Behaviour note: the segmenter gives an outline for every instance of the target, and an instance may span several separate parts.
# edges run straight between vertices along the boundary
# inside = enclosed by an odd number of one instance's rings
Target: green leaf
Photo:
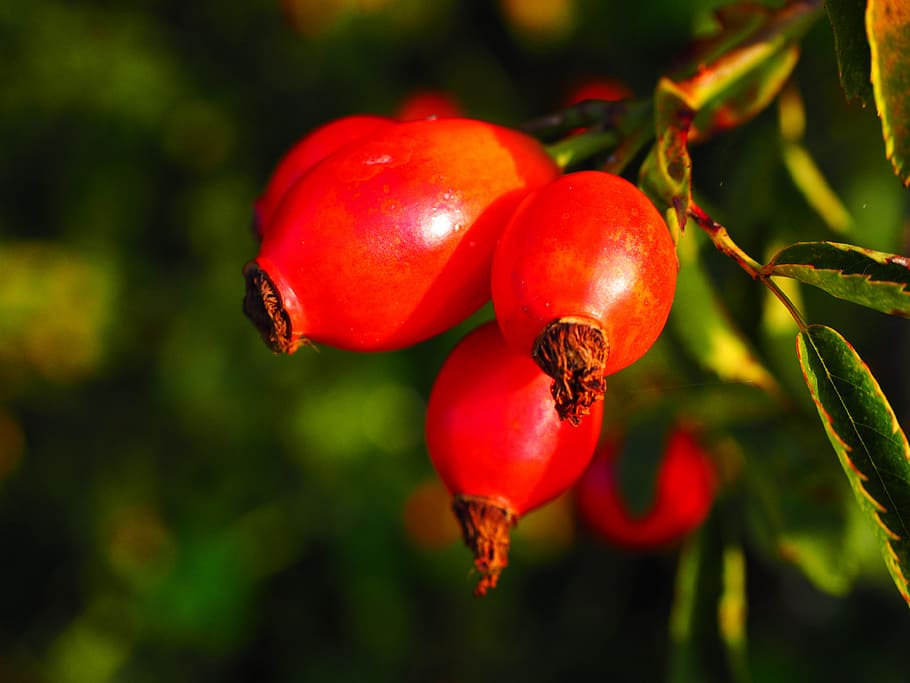
[[[849,591],[860,569],[856,548],[859,529],[856,519],[859,515],[847,482],[825,448],[824,438],[817,430],[807,431],[802,424],[789,426],[775,420],[742,431],[742,443],[749,446],[744,473],[746,503],[744,507],[755,547],[773,561],[782,561],[796,566],[818,588],[834,595],[842,595]],[[789,338],[791,356],[793,335]]]
[[[747,642],[746,625],[747,609],[745,556],[741,545],[728,542],[724,547],[722,557],[722,590],[718,605],[718,629],[726,650],[728,664],[735,681],[749,681],[747,654]]]
[[[843,203],[828,183],[825,177],[804,145],[793,142],[784,142],[782,151],[784,163],[795,185],[807,202],[833,232],[844,234],[850,232],[853,220]]]
[[[659,80],[654,96],[656,141],[641,167],[639,181],[641,188],[663,212],[675,243],[685,226],[691,201],[691,160],[688,149],[688,138],[693,121],[699,111],[705,109],[702,134],[719,127],[737,125],[766,105],[777,92],[795,64],[797,54],[795,45],[822,12],[820,3],[805,1],[791,3],[772,13],[744,2],[719,15],[722,25],[726,20],[729,36],[722,30],[718,40],[708,42],[706,62],[698,58],[696,68],[689,70],[689,77],[678,81],[665,76]],[[715,55],[716,48],[722,45],[727,49]]]
[[[698,257],[699,247],[706,239],[701,231],[691,231],[677,246],[680,265],[673,308],[670,317],[670,325],[687,352],[705,369],[713,372],[724,381],[735,382],[758,386],[776,396],[780,392],[777,382],[758,357],[743,334],[735,326],[722,301],[717,295],[717,290],[702,267]]]
[[[910,317],[910,258],[867,249],[852,245],[830,242],[805,242],[791,245],[779,251],[763,269],[765,275],[790,277],[819,288],[836,297],[862,305],[887,314]]]
[[[674,80],[678,81],[695,76],[703,65],[714,62],[724,55],[736,49],[751,37],[769,21],[772,15],[772,9],[750,2],[737,2],[715,8],[712,13],[717,29],[707,35],[698,38],[693,44],[691,50],[691,58],[672,76]]]
[[[671,683],[704,680],[704,674],[700,669],[698,646],[716,641],[716,633],[712,627],[712,618],[716,611],[720,580],[716,572],[719,558],[714,546],[705,540],[707,525],[688,539],[681,552],[677,569],[675,587],[675,597],[670,616],[670,629],[671,651],[668,679]]]
[[[670,617],[671,651],[668,680],[681,683],[719,680],[748,681],[746,654],[746,588],[744,555],[741,546],[726,539],[728,530],[723,528],[728,510],[715,510],[701,530],[689,538],[681,553],[676,577],[675,598]]]
[[[910,466],[910,446],[887,399],[871,372],[850,344],[836,330],[815,324],[797,335],[797,351],[807,384],[830,442],[835,450],[861,508],[875,529],[886,565],[901,595],[910,604]]]
[[[876,107],[881,118],[887,158],[891,161],[895,172],[906,186],[910,185],[910,5],[904,0],[869,0],[866,11],[866,29],[871,51],[871,77]]]
[[[689,138],[690,142],[704,140],[719,132],[738,126],[755,116],[771,102],[789,76],[798,58],[798,46],[774,41],[779,36],[767,32],[768,27],[779,21],[781,17],[769,8],[749,2],[721,6],[714,11],[718,30],[695,44],[692,58],[686,68],[672,77],[685,92],[688,103],[697,110]]]
[[[798,60],[799,50],[797,46],[792,45],[770,54],[765,61],[761,62],[743,75],[729,87],[720,92],[700,107],[693,122],[690,140],[694,142],[709,138],[718,133],[741,125],[754,117],[769,105],[778,94],[792,72]]]
[[[620,446],[620,452],[615,460],[619,490],[630,514],[634,517],[643,516],[654,504],[658,475],[666,450],[666,442],[676,417],[672,410],[673,406],[658,404],[655,408],[646,411],[627,424]]]
[[[777,413],[780,409],[780,403],[767,392],[754,384],[737,383],[705,382],[696,385],[686,384],[674,390],[662,389],[666,397],[674,402],[677,413],[688,420],[716,428],[728,429],[733,424],[751,423]]]
[[[864,107],[873,100],[871,77],[871,56],[865,28],[865,16],[866,0],[827,0],[826,7],[833,30],[837,60],[841,84],[848,100],[859,99]]]
[[[791,2],[779,9],[770,11],[766,8],[746,3],[735,5],[720,14],[722,29],[720,36],[716,41],[719,48],[708,51],[708,55],[697,55],[695,68],[688,71],[685,79],[676,79],[688,102],[696,109],[701,109],[709,102],[748,78],[782,51],[793,47],[815,22],[822,10],[819,2]]]
[[[771,68],[769,73],[779,73],[789,59],[780,57],[780,52],[792,49],[813,24],[821,12],[821,3],[809,1],[788,3],[780,9],[766,15],[765,19],[755,31],[750,29],[736,48],[725,51],[709,62],[701,62],[692,77],[677,83],[680,93],[693,109],[699,110],[725,93],[736,93],[738,84],[747,81],[776,60],[781,59],[775,68]]]
[[[685,226],[691,199],[691,160],[687,146],[687,134],[695,111],[684,94],[669,78],[663,78],[659,81],[655,94],[655,115],[656,141],[641,167],[639,185],[665,216],[675,243]]]
[[[802,142],[806,124],[805,117],[805,110],[801,94],[794,84],[783,90],[778,100],[778,109],[783,161],[795,185],[807,202],[825,222],[832,231],[839,233],[849,233],[853,225],[853,220],[843,203],[831,187],[806,147]]]

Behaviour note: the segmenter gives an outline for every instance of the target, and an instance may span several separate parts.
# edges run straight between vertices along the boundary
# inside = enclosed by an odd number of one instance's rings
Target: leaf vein
[[[888,531],[893,540],[900,540],[908,537],[910,533],[898,506],[877,465],[871,451],[852,414],[838,384],[833,380],[836,376],[845,384],[851,386],[868,395],[874,395],[871,391],[865,390],[848,379],[837,376],[830,370],[816,343],[815,337],[811,333],[807,335],[817,359],[823,369],[831,387],[836,395],[838,401],[852,428],[858,442],[867,456],[866,458],[884,494],[887,498],[891,508],[882,505],[868,489],[866,483],[870,480],[867,474],[862,481],[861,487],[871,501],[875,502],[877,511],[876,515],[883,529]],[[893,510],[893,514],[896,518],[903,533],[897,533],[881,517],[888,509]],[[852,465],[857,465],[848,457]]]

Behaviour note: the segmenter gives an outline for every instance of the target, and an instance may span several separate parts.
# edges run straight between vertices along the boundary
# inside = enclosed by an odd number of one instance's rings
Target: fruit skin
[[[524,196],[559,175],[559,169],[536,140],[512,130],[477,120],[451,118],[407,122],[383,129],[335,152],[313,168],[287,194],[262,242],[258,257],[245,268],[248,286],[243,308],[274,351],[290,353],[309,340],[355,351],[382,351],[403,348],[436,335],[463,320],[490,299],[489,280],[493,249],[509,217]]]
[[[494,501],[518,515],[522,515],[554,498],[573,484],[591,459],[599,436],[601,403],[582,429],[573,429],[554,413],[549,392],[550,379],[525,355],[516,353],[508,347],[495,323],[491,321],[474,330],[459,343],[447,358],[434,383],[427,408],[426,437],[431,460],[439,476],[454,495],[470,495]]]
[[[493,303],[504,336],[515,349],[529,354],[539,334],[548,323],[559,317],[578,316],[598,321],[606,332],[610,347],[604,374],[615,373],[641,357],[659,336],[668,316],[674,295],[678,264],[674,244],[661,215],[639,189],[621,177],[597,171],[584,171],[565,175],[542,188],[522,203],[506,228],[495,253],[492,274]]]
[[[492,296],[497,319],[508,343],[519,352],[533,355],[554,379],[554,397],[562,417],[576,422],[591,403],[603,396],[603,377],[618,371],[640,358],[656,340],[665,325],[673,301],[678,265],[674,243],[660,214],[640,190],[621,177],[598,171],[584,171],[565,175],[528,197],[519,207],[503,233],[495,253],[492,272]],[[585,359],[586,367],[548,367],[544,357],[555,356],[564,360]],[[571,349],[545,347],[554,340],[575,346]],[[573,382],[583,379],[592,386],[573,386]]]
[[[506,560],[509,527],[522,515],[567,491],[586,467],[598,442],[602,413],[600,404],[594,407],[590,419],[577,429],[559,419],[553,410],[549,390],[550,379],[525,355],[515,353],[504,341],[495,322],[488,322],[470,333],[452,351],[437,376],[429,398],[426,421],[426,440],[431,461],[444,484],[455,498],[455,509],[465,531],[465,540],[476,554],[476,566],[483,576],[476,592],[481,594],[494,585]]]
[[[604,539],[619,546],[638,550],[662,548],[675,543],[700,526],[708,515],[715,496],[716,474],[712,460],[699,443],[693,432],[678,427],[669,435],[658,471],[652,505],[642,516],[633,516],[628,510],[621,493],[616,469],[622,450],[618,441],[606,441],[602,444],[575,488],[576,502],[580,516],[591,529]]]
[[[328,122],[311,131],[296,142],[278,163],[263,193],[255,202],[253,227],[256,238],[260,241],[281,200],[293,184],[311,168],[335,151],[362,138],[375,131],[392,126],[399,122],[434,117],[456,117],[462,115],[459,104],[453,97],[443,92],[429,91],[416,91],[402,102],[394,118],[365,114],[345,116]]]
[[[278,163],[263,193],[256,201],[254,212],[254,232],[257,238],[261,240],[270,223],[281,200],[293,184],[312,167],[338,149],[359,139],[374,131],[393,126],[396,122],[390,118],[370,115],[351,115],[331,121],[315,129],[297,141]]]

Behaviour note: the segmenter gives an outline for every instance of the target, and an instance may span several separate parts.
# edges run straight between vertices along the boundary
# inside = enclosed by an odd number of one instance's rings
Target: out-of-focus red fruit
[[[588,100],[617,101],[633,97],[633,93],[625,84],[618,80],[605,77],[597,77],[578,82],[570,88],[565,101],[566,106],[572,105]]]
[[[633,93],[620,80],[603,77],[597,77],[577,82],[570,89],[563,103],[566,107],[590,100],[615,101],[633,98]],[[577,128],[570,131],[570,135],[575,135],[584,132],[586,128]]]
[[[610,441],[602,444],[575,488],[577,505],[581,519],[594,531],[609,542],[626,548],[639,549],[660,548],[675,543],[700,526],[708,515],[714,499],[716,486],[716,472],[713,462],[690,431],[678,428],[670,433],[657,475],[652,505],[643,514],[636,516],[630,513],[619,486],[617,473],[618,459],[622,452],[621,443]]]
[[[459,102],[451,95],[443,91],[417,91],[411,94],[401,103],[396,114],[396,118],[402,121],[407,121],[431,118],[450,118],[463,116],[464,112]]]

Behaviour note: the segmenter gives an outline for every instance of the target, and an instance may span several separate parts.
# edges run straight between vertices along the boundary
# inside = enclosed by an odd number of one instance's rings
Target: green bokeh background
[[[356,112],[392,113],[408,94],[427,87],[452,93],[472,115],[511,125],[556,109],[573,81],[609,74],[644,95],[709,19],[709,2],[541,1],[569,14],[530,31],[510,3],[403,0],[254,2],[248,0],[120,3],[35,0],[0,10],[0,681],[88,683],[174,681],[659,681],[668,669],[667,621],[673,597],[675,551],[636,556],[610,548],[574,524],[568,502],[528,518],[516,533],[513,562],[493,595],[474,600],[467,552],[457,541],[421,546],[402,519],[410,493],[433,476],[421,438],[424,405],[435,371],[455,341],[481,317],[408,351],[357,356],[325,348],[280,358],[269,353],[241,313],[242,265],[256,254],[250,227],[252,204],[281,153],[308,129],[333,117]],[[754,681],[904,681],[910,614],[885,575],[875,547],[859,532],[851,550],[830,555],[812,583],[795,567],[747,543],[751,667]],[[695,368],[668,333],[641,363],[612,380],[607,419],[615,428],[655,403],[698,414],[739,454],[765,460],[768,484],[783,499],[801,486],[778,473],[823,470],[843,479],[796,378],[794,415],[769,417],[753,391],[727,387]],[[856,221],[848,242],[908,254],[908,194],[890,172],[874,111],[846,103],[838,85],[830,27],[822,20],[809,35],[795,78],[807,105],[806,145]],[[833,237],[796,189],[782,162],[774,109],[693,153],[696,190],[747,249],[761,256],[773,243]],[[909,324],[805,291],[805,307],[813,320],[838,326],[870,363],[905,427],[910,426]],[[757,344],[785,385],[798,369],[763,322],[761,289],[719,256],[707,260],[736,321]],[[856,564],[859,579],[848,595],[834,596],[817,587],[840,563]]]

